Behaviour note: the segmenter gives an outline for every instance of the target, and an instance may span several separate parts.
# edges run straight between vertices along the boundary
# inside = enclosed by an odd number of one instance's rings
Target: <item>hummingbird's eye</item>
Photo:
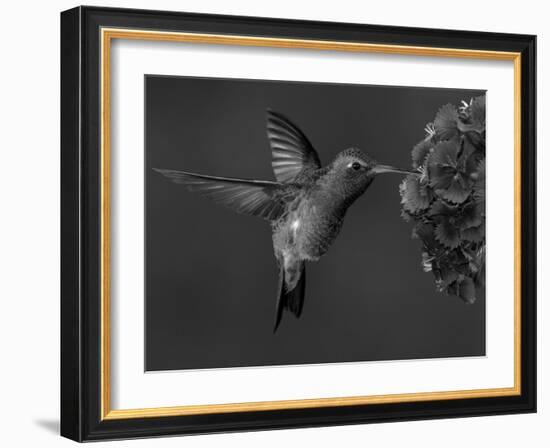
[[[356,171],[360,170],[361,168],[361,164],[357,162],[353,162],[351,165],[351,168]]]

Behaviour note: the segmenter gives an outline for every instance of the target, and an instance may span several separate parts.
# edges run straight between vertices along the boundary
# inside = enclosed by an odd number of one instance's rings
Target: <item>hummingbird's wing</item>
[[[204,175],[181,171],[162,169],[153,169],[175,182],[186,185],[191,191],[200,192],[205,196],[240,213],[256,216],[269,220],[274,220],[280,217],[284,210],[282,184],[275,182],[240,179]]]
[[[321,166],[320,160],[316,151],[303,132],[287,118],[281,114],[270,110],[267,110],[267,133],[272,151],[272,165],[276,179],[280,182],[292,182],[300,174],[318,170]]]

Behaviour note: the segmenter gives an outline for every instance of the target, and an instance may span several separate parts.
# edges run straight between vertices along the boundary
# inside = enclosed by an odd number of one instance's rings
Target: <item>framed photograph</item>
[[[536,319],[535,36],[86,7],[80,7],[61,13],[62,328],[61,333],[61,434],[78,441],[532,412],[536,410]]]

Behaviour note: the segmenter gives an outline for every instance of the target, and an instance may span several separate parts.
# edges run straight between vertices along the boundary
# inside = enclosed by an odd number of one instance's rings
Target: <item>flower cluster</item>
[[[449,104],[440,108],[433,123],[426,125],[426,137],[412,149],[412,164],[417,173],[407,176],[400,186],[403,218],[414,221],[413,237],[422,242],[422,265],[426,272],[431,271],[435,277],[437,289],[459,297],[469,304],[476,300],[476,288],[484,287],[485,277],[485,96],[480,96],[459,107]]]

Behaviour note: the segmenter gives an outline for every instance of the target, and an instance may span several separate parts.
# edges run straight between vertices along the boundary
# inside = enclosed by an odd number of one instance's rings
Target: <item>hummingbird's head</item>
[[[352,147],[340,152],[335,158],[331,165],[331,171],[339,187],[345,196],[353,200],[362,195],[378,174],[389,173],[395,173],[410,174],[410,171],[402,170],[391,166],[379,164],[376,160],[362,152],[361,150]]]

